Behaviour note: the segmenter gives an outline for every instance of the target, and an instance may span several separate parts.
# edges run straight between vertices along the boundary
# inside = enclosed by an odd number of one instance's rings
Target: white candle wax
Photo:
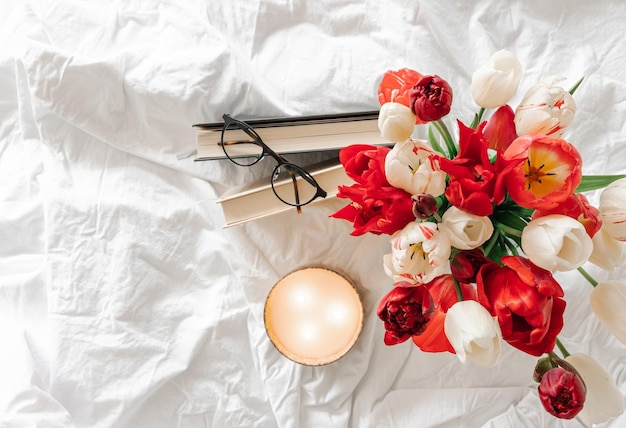
[[[355,343],[360,333],[363,320],[363,311],[359,295],[353,286],[347,279],[335,272],[324,268],[310,267],[295,271],[281,279],[271,290],[266,300],[264,316],[266,329],[270,339],[277,349],[286,357],[298,363],[308,365],[323,365],[335,361],[347,353]]]

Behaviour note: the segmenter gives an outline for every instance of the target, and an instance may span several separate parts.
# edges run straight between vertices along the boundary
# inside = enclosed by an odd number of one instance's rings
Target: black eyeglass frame
[[[268,155],[278,162],[272,173],[271,180],[272,189],[276,197],[282,202],[290,206],[295,206],[300,214],[301,212],[301,207],[310,203],[319,198],[325,198],[328,194],[317,182],[311,174],[303,168],[290,162],[281,155],[272,150],[262,139],[258,133],[249,125],[245,122],[234,118],[227,114],[223,114],[224,123],[221,134],[220,143],[226,157],[232,162],[240,166],[251,166],[257,163],[263,158]],[[233,157],[228,153],[226,146],[239,143],[252,144],[256,144],[262,148],[262,152],[257,155],[251,155],[246,157],[257,157],[252,163],[241,163],[237,161],[237,157]],[[280,167],[285,167],[291,176],[296,203],[289,202],[281,197],[276,190],[274,180],[278,176]],[[238,142],[225,142],[224,137],[225,131],[234,123],[244,132],[253,139],[252,141]],[[301,204],[297,184],[297,175],[300,176],[310,184],[316,188],[316,193],[311,199]]]

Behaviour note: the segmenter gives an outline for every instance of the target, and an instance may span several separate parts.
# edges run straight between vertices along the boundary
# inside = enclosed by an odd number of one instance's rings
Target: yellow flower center
[[[570,174],[570,169],[568,165],[562,161],[555,150],[550,150],[549,146],[539,146],[529,150],[527,162],[522,167],[526,181],[526,189],[538,197],[542,197],[546,195],[562,188],[564,181]]]

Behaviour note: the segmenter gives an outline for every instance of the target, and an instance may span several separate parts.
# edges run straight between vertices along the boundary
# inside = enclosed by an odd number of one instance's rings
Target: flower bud
[[[487,63],[475,71],[472,76],[471,87],[472,96],[478,105],[485,108],[495,108],[506,104],[516,93],[522,74],[522,67],[518,60],[509,52],[504,49],[493,54]]]
[[[454,349],[457,356],[462,363],[469,359],[479,366],[485,367],[495,365],[500,359],[502,335],[500,327],[496,318],[492,316],[487,309],[475,300],[464,300],[456,303],[447,311],[444,323],[444,332]]]
[[[453,95],[452,89],[446,81],[437,76],[423,76],[409,92],[410,108],[421,121],[427,122],[439,120],[450,112]]]
[[[412,199],[414,203],[413,206],[413,212],[417,218],[422,219],[426,219],[432,216],[438,210],[438,206],[437,201],[433,195],[423,193],[421,194],[413,195]]]
[[[481,248],[476,248],[476,249],[460,251],[454,255],[450,263],[451,274],[460,282],[465,283],[476,283],[476,277],[481,266],[491,261],[484,254]]]
[[[494,229],[493,225],[489,217],[475,215],[459,209],[454,206],[450,206],[442,216],[441,230],[447,233],[453,247],[463,250],[469,250],[478,247],[484,243],[492,236]]]
[[[585,402],[586,394],[586,389],[584,383],[581,379],[578,374],[566,370],[561,367],[557,367],[547,371],[542,377],[538,389],[539,397],[543,406],[547,412],[556,417],[563,419],[572,419],[582,410]]]
[[[379,112],[378,125],[382,137],[387,140],[393,142],[400,142],[408,139],[413,133],[415,125],[415,116],[409,108],[401,104],[393,102],[389,102],[382,105]]]
[[[534,370],[533,377],[534,380],[539,383],[545,373],[554,368],[558,366],[553,361],[550,357],[544,357],[538,360]]]

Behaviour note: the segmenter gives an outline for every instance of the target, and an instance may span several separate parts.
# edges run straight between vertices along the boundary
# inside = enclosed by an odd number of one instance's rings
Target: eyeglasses
[[[274,193],[279,200],[288,205],[296,207],[299,214],[301,213],[301,207],[320,197],[325,198],[327,194],[308,171],[291,163],[264,143],[256,131],[249,125],[228,115],[223,114],[224,124],[222,131],[220,144],[227,158],[234,163],[241,166],[252,166],[268,155],[275,159],[277,164],[272,173],[270,182]],[[290,181],[293,186],[283,185]]]

